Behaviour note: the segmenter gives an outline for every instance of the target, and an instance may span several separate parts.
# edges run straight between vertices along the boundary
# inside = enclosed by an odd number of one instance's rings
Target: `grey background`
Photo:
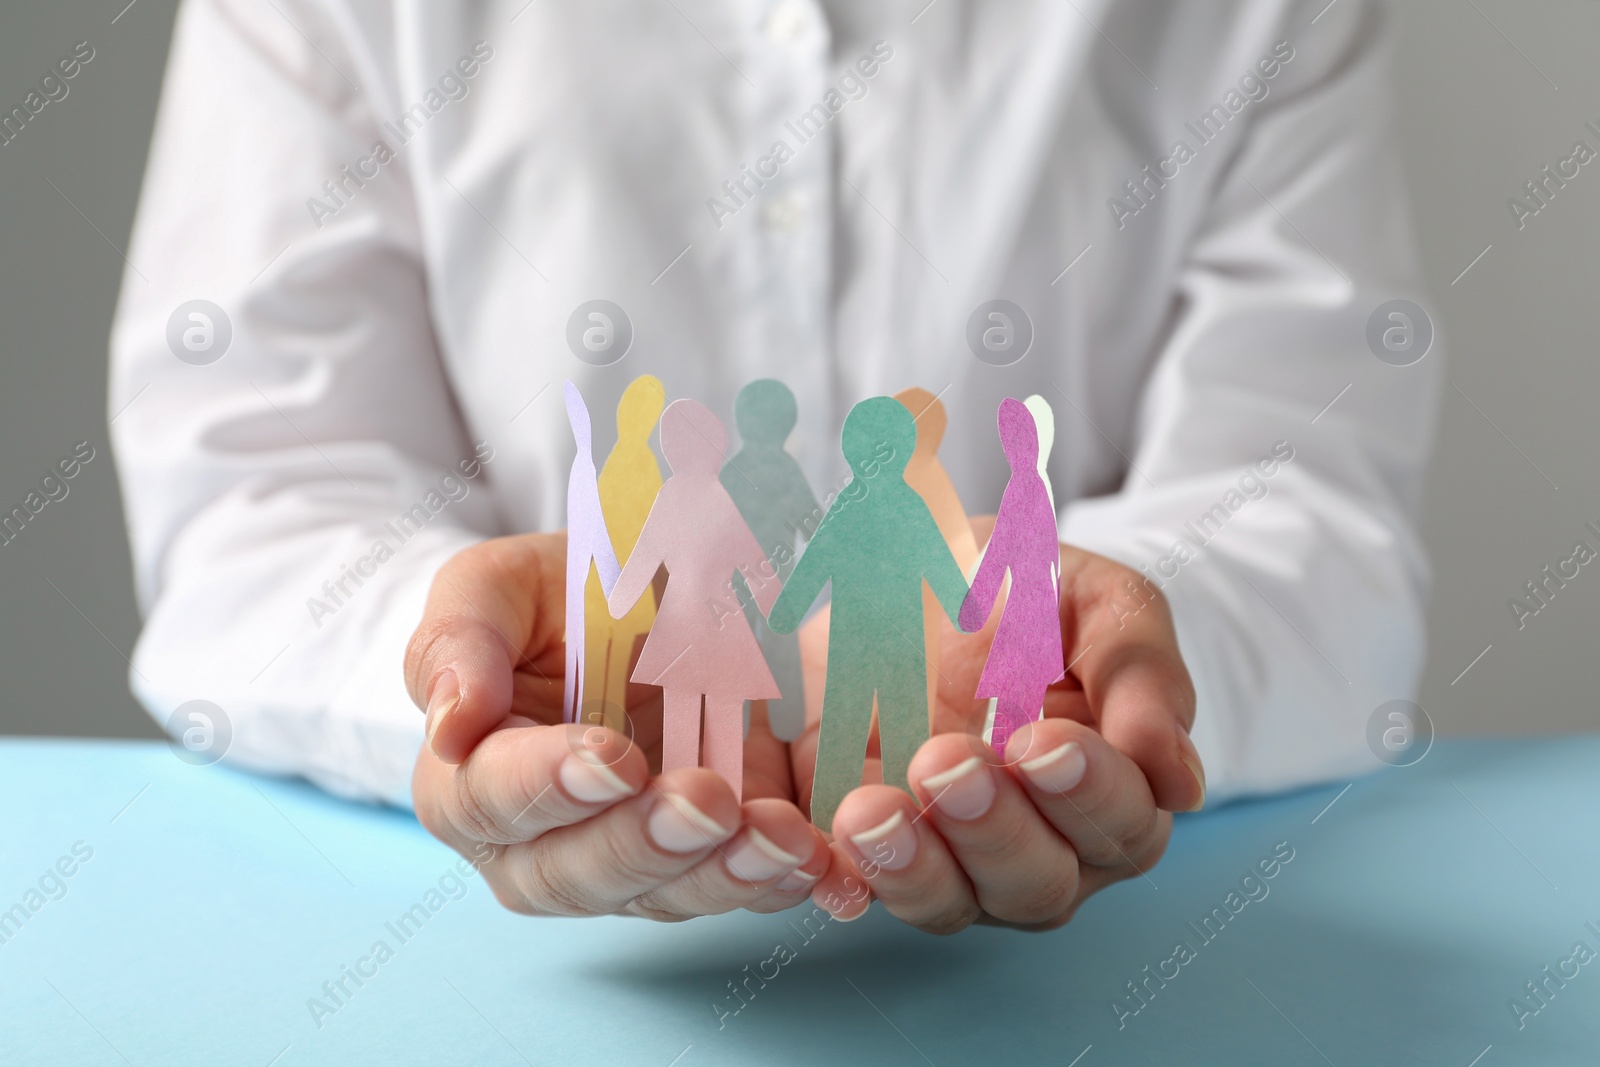
[[[1600,122],[1600,75],[1591,52],[1600,35],[1600,6],[1575,0],[1406,0],[1400,5],[1399,100],[1406,157],[1434,309],[1449,343],[1451,366],[1424,527],[1436,570],[1429,662],[1420,700],[1441,733],[1558,731],[1599,727],[1600,567],[1586,568],[1520,631],[1507,603],[1544,566],[1568,557],[1587,520],[1600,521],[1600,423],[1590,413],[1600,381],[1597,218],[1600,161],[1590,165],[1519,232],[1505,201],[1582,139],[1600,148],[1584,121]],[[138,631],[119,497],[107,441],[105,399],[106,344],[177,0],[56,0],[0,7],[0,104],[8,111],[75,42],[88,39],[98,55],[70,84],[72,90],[0,151],[0,482],[0,511],[18,503],[77,442],[88,439],[97,452],[61,502],[49,504],[12,544],[0,546],[0,733],[159,736],[127,692],[127,658]]]

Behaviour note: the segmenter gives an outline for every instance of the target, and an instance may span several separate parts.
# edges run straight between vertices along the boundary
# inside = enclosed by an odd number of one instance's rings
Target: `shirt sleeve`
[[[1199,698],[1193,737],[1206,765],[1212,798],[1261,793],[1375,768],[1365,740],[1366,720],[1381,703],[1413,695],[1424,663],[1428,571],[1416,524],[1444,368],[1437,349],[1409,367],[1380,360],[1367,341],[1369,317],[1391,299],[1423,300],[1395,142],[1381,7],[1343,4],[1312,25],[1317,3],[1295,14],[1298,62],[1286,65],[1233,158],[1219,170],[1211,204],[1182,268],[1168,328],[1142,397],[1129,473],[1121,493],[1073,503],[1063,515],[1063,539],[1143,570],[1167,595]],[[1115,612],[1140,609],[1132,591]]]
[[[402,686],[402,657],[435,569],[458,549],[499,531],[489,491],[494,443],[468,439],[430,325],[421,236],[404,157],[384,159],[370,95],[382,81],[342,8],[297,0],[270,4],[190,0],[181,9],[111,342],[109,415],[128,521],[144,628],[132,660],[133,692],[159,723],[190,699],[220,706],[230,729],[226,759],[267,772],[302,775],[335,793],[405,805],[423,721]]]

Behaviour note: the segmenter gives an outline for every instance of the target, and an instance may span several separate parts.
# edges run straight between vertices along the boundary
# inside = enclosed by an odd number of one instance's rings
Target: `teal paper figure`
[[[907,789],[908,763],[928,734],[929,714],[924,635],[923,582],[925,578],[951,622],[959,628],[959,612],[969,589],[925,502],[903,479],[917,441],[917,427],[909,410],[891,397],[873,397],[854,406],[843,425],[842,448],[853,478],[833,501],[768,616],[774,632],[791,633],[827,583],[833,584],[827,670],[811,802],[812,822],[829,830],[841,799],[861,782],[875,696],[884,782]]]
[[[797,406],[791,390],[779,380],[763,379],[749,383],[739,393],[733,409],[743,445],[722,467],[720,479],[775,569],[780,586],[795,569],[797,539],[809,539],[822,514],[819,503],[796,460],[783,448],[797,421]],[[799,641],[793,633],[775,633],[757,609],[742,575],[735,572],[733,579],[736,592],[758,637],[782,696],[766,703],[773,735],[784,742],[796,739],[804,729],[805,714]]]

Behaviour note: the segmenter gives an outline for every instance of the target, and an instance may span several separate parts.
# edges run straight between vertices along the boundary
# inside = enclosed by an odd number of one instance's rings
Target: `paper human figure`
[[[1036,720],[1041,713],[1046,688],[1065,674],[1057,581],[1059,554],[1055,513],[1038,466],[1040,446],[1034,415],[1022,402],[1008,398],[1000,404],[997,421],[1001,443],[1012,472],[1002,497],[993,533],[959,615],[963,630],[981,629],[998,597],[1003,578],[1010,572],[1010,588],[975,695],[996,698],[990,745],[1003,756],[1009,736],[1027,722]]]
[[[702,763],[701,712],[704,703],[703,765],[723,776],[738,796],[742,790],[744,700],[774,698],[780,694],[731,582],[734,569],[743,573],[754,601],[766,614],[780,591],[776,573],[718,477],[726,456],[727,432],[720,420],[698,401],[680,399],[667,406],[660,419],[660,445],[670,471],[608,600],[612,617],[623,616],[643,595],[660,566],[669,572],[665,590],[632,680],[663,688],[663,771]]]
[[[779,380],[763,379],[746,384],[734,402],[735,419],[743,445],[721,469],[722,482],[777,572],[780,585],[794,569],[799,541],[808,539],[822,516],[819,503],[797,462],[783,447],[797,420],[797,406],[791,390]],[[794,634],[775,634],[754,606],[742,577],[735,576],[735,588],[758,637],[782,696],[765,704],[772,732],[781,741],[795,740],[804,729],[805,711],[799,642]]]
[[[947,411],[937,396],[917,386],[896,393],[894,398],[911,412],[917,425],[917,444],[906,470],[906,481],[926,503],[944,539],[963,574],[970,577],[980,555],[970,521],[953,483],[937,456],[948,424]],[[924,637],[928,660],[927,677],[930,712],[937,703],[942,675],[939,668],[943,626],[932,589],[924,587]],[[949,692],[946,697],[959,701],[968,695]]]
[[[611,590],[621,570],[606,527],[598,489],[598,477],[593,458],[590,414],[576,386],[569,380],[564,385],[566,407],[577,450],[569,476],[567,503],[567,531],[565,625],[565,666],[563,708],[565,722],[579,722],[584,699],[585,599],[585,587],[592,568],[603,590]]]
[[[1039,448],[1038,471],[1044,483],[1050,502],[1052,513],[1056,513],[1055,501],[1052,484],[1047,468],[1048,460],[1053,448],[1055,433],[1055,425],[1053,411],[1047,400],[1038,394],[1032,394],[1024,400],[1024,404],[1033,416],[1038,434]]]
[[[663,480],[650,440],[665,403],[665,390],[657,377],[645,375],[636,378],[624,391],[617,407],[617,442],[599,472],[598,491],[605,524],[617,554],[624,564],[632,551]],[[585,676],[596,680],[585,697],[585,712],[599,711],[599,721],[612,729],[623,730],[629,667],[637,639],[648,633],[654,619],[656,605],[654,591],[648,588],[631,610],[620,620],[610,617],[605,591],[596,576],[591,575],[586,587],[585,619],[587,624]]]
[[[792,632],[827,583],[833,584],[826,678],[811,804],[813,823],[829,830],[842,797],[861,782],[875,696],[884,782],[909,790],[906,775],[910,759],[929,733],[922,590],[925,579],[954,625],[968,586],[926,503],[904,480],[917,440],[917,426],[907,408],[888,396],[858,402],[845,419],[841,445],[853,477],[833,501],[769,614],[770,624],[777,632]]]

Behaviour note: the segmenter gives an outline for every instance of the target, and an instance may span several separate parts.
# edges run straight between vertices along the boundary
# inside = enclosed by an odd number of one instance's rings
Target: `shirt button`
[[[799,39],[805,32],[809,18],[806,6],[801,0],[780,0],[770,10],[765,23],[765,30],[770,39],[779,43],[791,43]]]
[[[792,234],[801,228],[805,221],[806,207],[804,199],[800,194],[790,193],[773,197],[765,202],[762,209],[761,216],[763,227],[769,232],[785,234]]]

